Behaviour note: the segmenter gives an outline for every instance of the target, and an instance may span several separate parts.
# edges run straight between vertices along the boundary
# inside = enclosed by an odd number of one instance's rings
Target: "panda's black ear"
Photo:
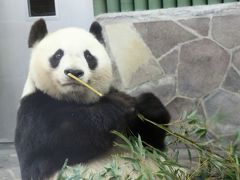
[[[104,45],[105,45],[105,44],[102,32],[102,28],[100,24],[96,21],[92,23],[89,32],[90,30],[90,34],[91,33],[95,36],[98,41]]]
[[[38,20],[32,25],[29,36],[28,43],[28,47],[31,48],[33,47],[35,43],[40,41],[44,38],[47,33],[48,33],[46,24],[44,19],[40,19]]]

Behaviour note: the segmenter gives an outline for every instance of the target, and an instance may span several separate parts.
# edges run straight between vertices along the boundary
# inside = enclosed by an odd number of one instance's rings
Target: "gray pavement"
[[[19,165],[16,153],[15,148],[13,143],[7,143],[1,144],[0,142],[0,180],[20,180],[20,172]]]

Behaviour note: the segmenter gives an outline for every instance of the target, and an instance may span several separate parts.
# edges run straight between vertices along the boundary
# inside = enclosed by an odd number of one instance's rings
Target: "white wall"
[[[28,35],[31,25],[37,18],[28,18],[27,0],[0,0],[0,142],[5,141],[13,141],[14,133],[16,122],[16,115],[19,102],[28,69],[30,51],[27,47]],[[70,26],[76,26],[88,29],[94,18],[92,4],[92,0],[56,0],[57,17],[51,18],[46,18],[49,31],[53,31],[60,28]]]

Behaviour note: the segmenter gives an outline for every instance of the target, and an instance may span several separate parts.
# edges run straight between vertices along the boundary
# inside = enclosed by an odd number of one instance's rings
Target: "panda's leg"
[[[63,164],[64,164],[64,160],[63,160],[52,158],[48,157],[50,158],[39,158],[35,160],[27,162],[30,163],[21,168],[21,170],[22,180],[48,180],[51,175],[59,169],[61,169]],[[58,161],[61,163],[56,163],[56,161]]]
[[[138,113],[142,114],[144,117],[156,123],[161,124],[165,124],[169,123],[170,119],[170,115],[166,108],[165,107],[158,98],[151,93],[144,93],[137,98],[137,105],[136,110],[137,108]],[[166,134],[166,132],[158,127],[148,122],[140,120],[141,119],[137,118],[134,123],[134,124],[131,129],[135,136],[136,135],[140,135],[143,141],[158,149],[163,150],[165,146],[164,145],[164,141]]]

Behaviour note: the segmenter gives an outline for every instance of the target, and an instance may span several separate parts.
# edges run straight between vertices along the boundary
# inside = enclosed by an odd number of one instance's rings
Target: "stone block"
[[[178,61],[178,53],[179,53],[178,49],[176,49],[174,50],[162,58],[159,62],[161,66],[166,74],[175,74],[176,72]]]
[[[124,88],[130,88],[142,83],[148,81],[157,76],[158,78],[162,73],[162,72],[157,63],[153,60],[154,58],[150,51],[147,47],[143,41],[139,36],[137,32],[136,32],[131,28],[131,24],[125,23],[121,23],[117,24],[112,24],[105,27],[106,34],[111,52],[113,56]],[[139,74],[142,78],[138,78]]]
[[[240,45],[240,16],[239,14],[237,15],[231,15],[219,16],[213,17],[212,28],[212,35],[214,39],[227,48],[231,48],[230,49]]]
[[[117,89],[121,89],[122,85],[122,81],[120,76],[118,68],[115,61],[112,61],[113,76],[113,81],[112,86],[116,88]]]
[[[240,75],[232,68],[230,68],[227,75],[225,80],[223,84],[223,88],[225,88],[225,89],[233,92],[240,93]]]
[[[196,110],[200,113],[198,114],[202,114],[202,108],[198,105],[197,105],[196,101],[189,99],[181,97],[177,97],[171,101],[167,106],[167,108],[169,111],[171,115],[172,119],[172,121],[178,120],[183,114],[185,112],[189,113],[190,112]]]
[[[197,37],[196,36],[192,34],[177,24],[172,21],[156,21],[154,22],[148,22],[134,23],[134,25],[137,30],[144,41],[148,46],[151,50],[153,54],[157,59],[179,44],[193,39]]]
[[[212,41],[208,39],[202,39],[204,40],[195,41],[182,46],[180,56],[180,61],[178,69],[178,88],[181,95],[193,98],[202,96],[207,95],[207,93],[213,90],[218,87],[223,80],[224,75],[226,71],[230,60],[230,56],[224,49],[220,47]]]
[[[233,63],[237,68],[240,72],[240,49],[239,49],[234,52],[233,53]]]
[[[191,18],[193,19],[188,19],[180,20],[179,22],[185,26],[190,28],[194,30],[198,33],[203,36],[208,36],[209,26],[210,19],[208,18]]]
[[[217,90],[204,99],[204,102],[208,119],[214,122],[210,123],[214,126],[210,128],[212,128],[217,132],[222,135],[232,133],[238,129],[240,128],[240,96],[232,93],[227,92],[223,90]]]
[[[175,96],[176,92],[176,85],[175,78],[170,76],[166,76],[162,78],[158,80],[159,81],[155,84],[151,82],[152,83],[146,83],[140,86],[135,90],[132,93],[131,91],[131,95],[137,96],[141,94],[142,93],[147,92],[151,92],[157,96],[163,103],[164,104],[166,104]]]
[[[7,170],[3,169],[0,168],[0,179],[3,180],[15,180],[11,173]]]
[[[150,80],[155,80],[161,78],[163,74],[163,72],[160,68],[158,64],[155,60],[151,60],[151,59],[146,63],[145,63],[138,67],[139,68],[135,71],[137,72],[133,72],[130,80],[126,87],[131,88],[141,84]]]

